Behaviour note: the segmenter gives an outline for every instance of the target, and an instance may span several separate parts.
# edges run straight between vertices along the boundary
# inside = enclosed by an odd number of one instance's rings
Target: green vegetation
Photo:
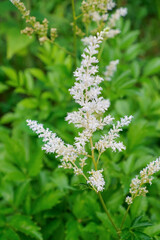
[[[67,0],[42,0],[24,1],[27,7],[38,20],[48,19],[50,28],[57,28],[58,36],[53,44],[49,42],[40,45],[36,37],[29,38],[19,32],[25,27],[25,23],[17,9],[7,0],[1,0],[0,5],[0,94],[0,214],[0,239],[5,240],[86,240],[90,239],[97,240],[110,240],[117,239],[116,233],[101,205],[96,194],[90,190],[81,177],[73,175],[72,171],[58,168],[59,162],[54,155],[47,155],[41,150],[42,142],[26,125],[26,119],[38,120],[48,127],[65,141],[72,144],[73,140],[77,133],[77,129],[63,120],[67,113],[77,109],[77,106],[71,97],[68,90],[73,84],[74,80],[73,73],[75,66],[80,64],[83,47],[81,40],[83,34],[86,30],[85,24],[81,20],[81,16],[77,20],[78,25],[82,30],[76,38],[76,45],[75,45],[71,23],[73,19],[72,14],[72,2]],[[117,119],[126,115],[133,115],[134,119],[130,125],[120,137],[125,144],[126,150],[120,153],[107,150],[101,158],[103,165],[105,180],[105,189],[102,193],[105,202],[116,225],[120,225],[127,206],[124,199],[128,194],[130,182],[141,169],[160,155],[160,54],[159,35],[160,1],[141,1],[137,0],[131,1],[118,0],[116,5],[128,7],[128,16],[116,23],[122,33],[102,44],[100,60],[100,71],[102,75],[109,62],[116,59],[121,60],[111,82],[103,82],[103,96],[110,99],[111,105],[109,112]],[[121,240],[147,240],[151,239],[156,240],[160,239],[160,173],[157,173],[146,197],[140,197],[136,198],[127,217],[121,236]],[[81,1],[75,1],[76,17],[80,14]]]

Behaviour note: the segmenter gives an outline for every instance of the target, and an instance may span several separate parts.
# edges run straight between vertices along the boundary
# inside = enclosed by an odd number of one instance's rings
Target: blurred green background
[[[58,37],[55,42],[63,48],[48,43],[40,46],[38,40],[20,34],[20,30],[26,26],[17,9],[7,0],[0,0],[0,119],[0,239],[5,240],[64,240],[93,239],[107,240],[116,239],[110,224],[98,201],[96,194],[85,188],[83,179],[73,176],[73,171],[58,169],[58,161],[54,155],[46,155],[41,149],[42,143],[26,126],[26,119],[36,119],[55,132],[66,142],[71,143],[78,132],[73,125],[68,125],[64,118],[68,112],[75,110],[77,106],[69,94],[68,90],[73,84],[74,59],[71,54],[67,54],[63,47],[69,52],[73,52],[72,14],[71,0],[30,0],[24,1],[27,7],[38,20],[48,19],[51,27],[56,27],[58,31]],[[121,34],[114,39],[110,39],[105,45],[100,61],[100,72],[102,76],[108,62],[115,59],[121,60],[112,81],[103,83],[103,96],[111,100],[111,106],[109,112],[117,119],[123,116],[132,114],[134,118],[133,122],[124,132],[121,137],[127,148],[123,153],[114,153],[109,150],[103,155],[101,164],[104,169],[106,188],[103,194],[106,203],[115,221],[119,226],[126,208],[125,197],[128,193],[130,181],[146,165],[160,155],[160,36],[159,32],[160,24],[160,0],[141,0],[117,0],[117,7],[124,6],[128,8],[128,15],[117,23],[117,27],[121,29]],[[124,227],[131,232],[122,239],[160,239],[160,178],[157,174],[146,198],[142,197],[137,198],[133,205]],[[145,229],[143,224],[133,229],[134,218],[143,216],[144,221],[154,224]],[[77,60],[79,66],[83,49],[82,42],[78,38],[78,53]],[[81,1],[76,1],[76,14],[80,14]],[[82,25],[79,19],[78,24]]]

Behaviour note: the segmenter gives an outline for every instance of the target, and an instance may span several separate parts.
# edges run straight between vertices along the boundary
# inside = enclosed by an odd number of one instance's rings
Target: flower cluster
[[[38,36],[38,38],[41,44],[42,44],[46,41],[54,42],[54,41],[57,36],[57,31],[55,28],[51,28],[50,33],[50,37],[49,39],[47,35],[48,31],[48,20],[45,18],[41,24],[39,21],[38,22],[34,16],[30,16],[30,11],[26,9],[24,3],[19,0],[10,0],[18,9],[21,13],[23,18],[25,19],[27,24],[30,24],[25,29],[20,32],[29,36],[32,36],[35,32]]]
[[[110,10],[112,10],[115,6],[116,4],[111,0],[84,0],[82,3],[82,9],[84,21],[86,21],[90,19],[88,18],[92,18],[92,20],[97,22],[102,21],[100,20],[106,21],[108,17],[107,11]]]
[[[147,167],[140,171],[140,176],[137,176],[133,179],[132,180],[130,186],[130,191],[129,191],[131,195],[126,197],[126,201],[129,205],[132,204],[133,200],[138,196],[146,196],[146,194],[148,191],[145,185],[143,184],[149,183],[151,186],[153,178],[153,176],[152,175],[157,172],[160,171],[160,157],[154,161],[150,163],[149,164]]]
[[[27,120],[29,127],[41,137],[45,143],[42,149],[49,153],[56,153],[58,157],[61,157],[61,163],[60,167],[73,169],[75,174],[83,175],[88,183],[97,192],[103,190],[105,183],[102,174],[103,169],[97,171],[97,167],[101,154],[108,148],[112,148],[113,151],[117,150],[122,151],[125,147],[122,142],[116,142],[116,140],[119,136],[119,132],[122,131],[122,127],[127,126],[131,122],[132,116],[121,118],[121,120],[116,122],[116,124],[113,123],[114,119],[111,115],[104,116],[104,114],[108,109],[110,105],[110,101],[100,96],[102,88],[98,85],[105,80],[97,74],[98,70],[98,65],[97,67],[98,59],[94,56],[98,53],[98,49],[103,39],[110,29],[106,28],[104,30],[97,34],[97,36],[91,37],[89,42],[85,42],[86,47],[82,56],[81,66],[77,68],[74,74],[76,80],[74,86],[69,91],[75,100],[80,106],[78,110],[67,114],[66,119],[68,122],[73,124],[80,129],[78,136],[75,137],[74,145],[65,144],[64,142],[48,129],[44,129],[42,124],[38,124],[37,121]],[[94,143],[92,138],[95,131],[101,130],[108,125],[112,125],[108,133],[101,137],[99,141]],[[88,178],[85,174],[84,168],[87,158],[91,158],[95,166],[95,170],[90,171]],[[99,153],[99,157],[95,160],[94,151],[96,148]],[[86,150],[86,144],[90,144],[90,154]]]
[[[104,72],[105,80],[110,81],[112,77],[114,74],[114,73],[117,69],[117,65],[119,62],[119,60],[114,60],[116,61],[111,61],[107,67],[106,66],[106,71]]]
[[[104,179],[102,174],[103,170],[99,170],[95,171],[92,169],[93,170],[89,171],[89,174],[91,174],[87,183],[88,183],[94,186],[95,188],[96,186],[97,191],[103,191],[105,183]]]
[[[128,126],[131,121],[133,117],[133,116],[126,116],[123,118],[121,118],[121,121],[117,121],[117,123],[115,124],[113,124],[113,128],[110,129],[107,135],[102,136],[100,140],[95,144],[95,148],[101,153],[102,153],[108,148],[112,148],[113,151],[117,151],[116,150],[120,151],[125,150],[125,147],[122,142],[118,142],[114,141],[119,137],[119,132],[122,131],[122,127],[127,126]]]
[[[127,9],[125,8],[120,8],[115,11],[116,12],[110,15],[112,16],[109,16],[109,11],[113,9],[114,8],[116,4],[112,1],[114,0],[84,0],[82,3],[83,21],[88,24],[91,18],[93,22],[94,21],[97,22],[98,26],[103,26],[102,22],[108,21],[107,25],[110,29],[110,31],[108,33],[108,37],[113,37],[120,32],[118,29],[113,29],[111,28],[115,27],[116,23],[119,19],[121,16],[125,16],[127,13]]]

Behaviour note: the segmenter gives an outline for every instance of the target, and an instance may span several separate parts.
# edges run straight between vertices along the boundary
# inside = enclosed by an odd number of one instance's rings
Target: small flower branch
[[[40,44],[42,44],[46,41],[52,42],[52,44],[57,36],[57,32],[56,28],[51,28],[50,31],[50,37],[46,36],[48,35],[48,20],[45,18],[40,24],[39,20],[38,22],[34,16],[30,16],[30,11],[26,9],[24,3],[19,0],[10,0],[13,4],[14,5],[15,5],[22,15],[22,19],[23,17],[28,25],[29,24],[25,29],[20,32],[29,36],[32,36],[34,33],[37,34]]]
[[[138,175],[133,179],[132,180],[130,185],[130,189],[129,191],[131,195],[126,197],[126,201],[128,205],[128,207],[124,216],[122,220],[121,226],[121,230],[123,226],[130,208],[132,203],[133,203],[134,199],[138,196],[146,196],[146,193],[148,193],[148,189],[147,191],[146,186],[144,188],[143,185],[147,183],[148,183],[151,185],[154,178],[152,175],[157,172],[160,171],[160,157],[154,161],[149,163],[146,168],[142,169],[139,176]]]
[[[105,204],[101,194],[99,191],[98,193],[97,193],[101,204],[104,210],[108,217],[108,218],[110,221],[112,225],[116,231],[119,239],[120,239],[120,231],[117,227],[113,221],[111,216]]]

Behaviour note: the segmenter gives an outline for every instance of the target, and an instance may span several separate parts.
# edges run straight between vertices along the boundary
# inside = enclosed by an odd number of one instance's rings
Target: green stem
[[[74,57],[75,57],[74,53],[71,52],[66,49],[58,44],[59,43],[54,42],[54,45],[61,49],[68,54],[73,56]]]
[[[92,159],[96,172],[97,170],[97,165],[94,155],[94,150],[92,138],[90,138],[90,142],[92,154]]]
[[[101,47],[98,55],[98,60],[100,60],[102,54],[105,46],[105,40],[107,39],[104,39]]]
[[[120,239],[120,231],[117,227],[113,221],[111,216],[105,204],[101,194],[99,191],[98,193],[97,193],[100,200],[102,206],[110,221],[112,225],[116,231],[119,239]]]
[[[122,230],[122,228],[126,219],[128,213],[131,205],[129,205],[123,218],[122,221],[120,229]]]
[[[74,0],[72,0],[72,7],[73,21],[73,30],[74,44],[74,53],[75,57],[74,59],[75,69],[77,65],[76,57],[77,55],[77,46],[76,31],[76,20],[75,7]]]

